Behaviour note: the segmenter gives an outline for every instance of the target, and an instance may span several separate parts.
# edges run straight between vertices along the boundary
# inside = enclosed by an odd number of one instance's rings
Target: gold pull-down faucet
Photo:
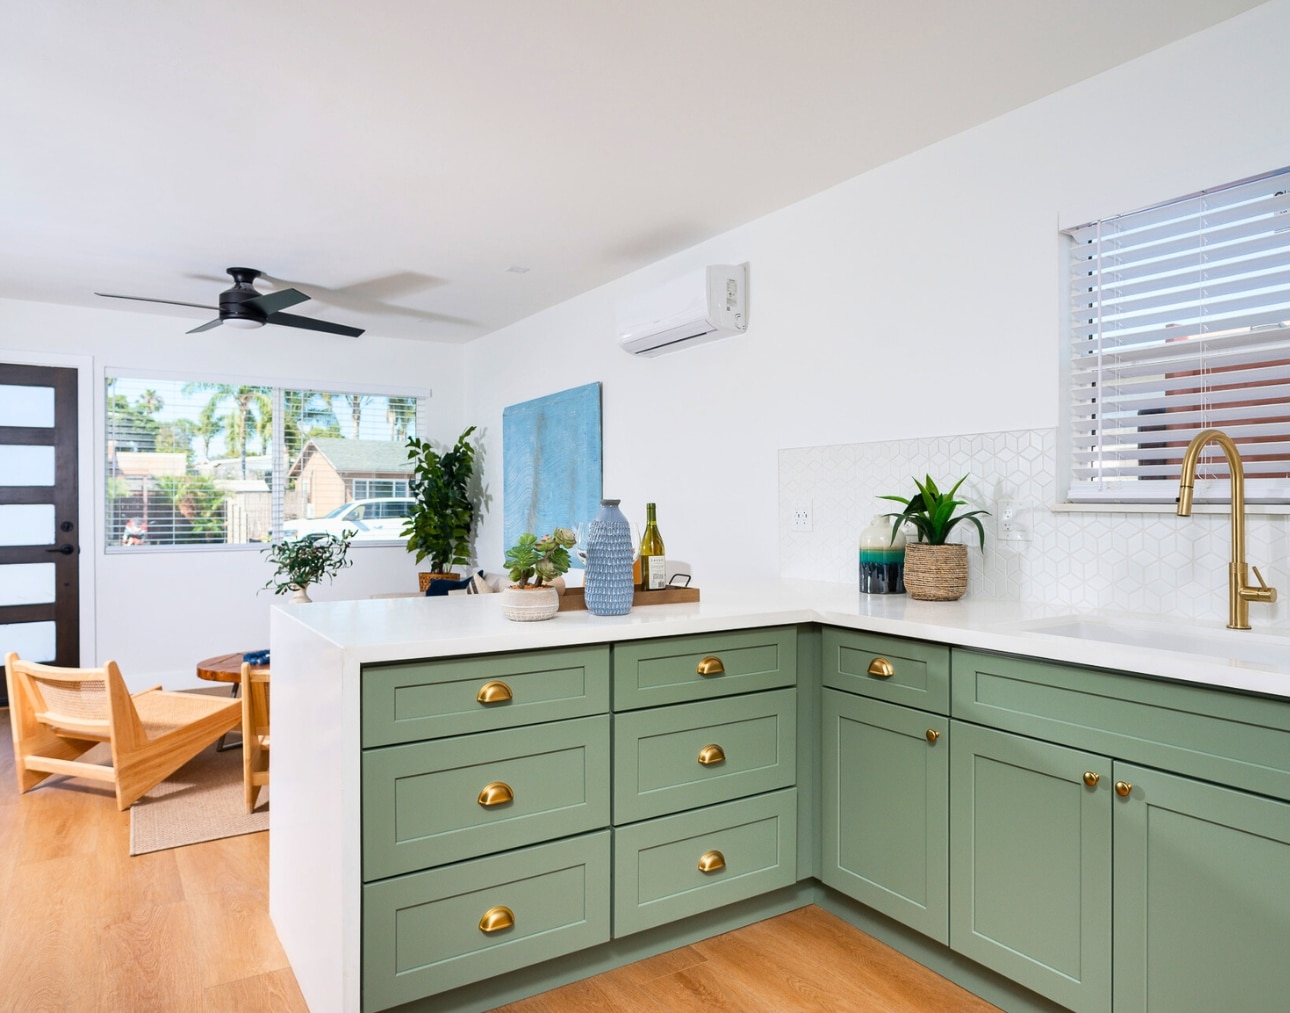
[[[1257,567],[1252,568],[1259,586],[1249,586],[1245,549],[1244,471],[1238,449],[1229,436],[1218,429],[1206,429],[1197,434],[1188,447],[1182,463],[1176,515],[1183,517],[1191,516],[1195,477],[1202,447],[1211,442],[1217,444],[1226,456],[1229,467],[1231,490],[1231,560],[1229,564],[1229,612],[1228,629],[1250,630],[1248,604],[1252,601],[1275,603],[1278,591],[1265,583]]]

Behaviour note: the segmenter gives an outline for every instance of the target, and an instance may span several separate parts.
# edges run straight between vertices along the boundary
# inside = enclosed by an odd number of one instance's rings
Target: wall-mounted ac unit
[[[632,354],[654,356],[690,345],[745,332],[747,324],[748,264],[736,265],[713,265],[699,269],[642,294],[619,301],[616,308],[617,335],[621,346]]]

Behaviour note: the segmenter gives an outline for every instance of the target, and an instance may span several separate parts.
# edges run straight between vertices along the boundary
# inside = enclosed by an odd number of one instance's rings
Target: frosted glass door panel
[[[22,659],[37,662],[49,661],[56,656],[56,623],[52,622],[41,622],[0,624],[0,664],[3,664],[3,655],[11,651],[16,652]]]
[[[21,563],[0,565],[0,606],[43,604],[55,602],[55,563]]]
[[[54,399],[54,389],[50,387],[15,385],[0,385],[0,426],[14,426],[52,428],[55,424]]]
[[[14,444],[0,444],[0,486],[53,486],[55,479],[55,448],[51,446],[34,446]]]
[[[19,504],[15,505],[0,505],[0,546],[52,545],[56,542],[55,527],[56,512],[53,504]]]

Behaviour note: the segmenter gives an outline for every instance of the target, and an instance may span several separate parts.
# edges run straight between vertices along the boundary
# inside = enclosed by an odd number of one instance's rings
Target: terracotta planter
[[[538,621],[552,618],[559,611],[559,593],[555,587],[547,586],[522,588],[512,585],[502,589],[501,596],[501,607],[505,617],[514,621]]]
[[[911,542],[906,545],[904,567],[904,586],[910,598],[932,601],[952,601],[961,598],[966,591],[968,579],[967,545],[959,544],[934,545]]]
[[[456,572],[441,573],[435,572],[419,572],[419,590],[423,593],[427,591],[432,581],[437,580],[461,580],[460,574]]]

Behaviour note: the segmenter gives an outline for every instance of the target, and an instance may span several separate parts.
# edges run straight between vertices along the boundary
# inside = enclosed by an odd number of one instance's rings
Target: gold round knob
[[[720,658],[716,656],[706,656],[699,662],[696,670],[698,675],[706,677],[721,675],[725,672],[724,666]]]
[[[1084,784],[1090,787],[1096,786],[1100,780],[1100,776],[1097,772],[1087,771],[1083,775],[1083,780]]]
[[[702,855],[698,863],[698,870],[704,873],[710,873],[715,872],[725,867],[725,861],[724,856],[721,851],[713,849]]]
[[[487,784],[480,792],[477,801],[479,805],[487,808],[511,802],[514,798],[513,791],[507,783],[498,781]]]
[[[698,755],[698,763],[705,766],[719,763],[725,761],[726,756],[721,746],[717,744],[710,744],[702,748]]]
[[[514,923],[514,915],[512,910],[505,906],[498,906],[490,909],[481,917],[478,927],[480,931],[488,934],[512,927]]]
[[[1131,783],[1123,781],[1117,781],[1115,784],[1115,792],[1121,797],[1128,798],[1134,786]]]
[[[890,661],[881,657],[877,657],[872,660],[867,669],[868,674],[881,678],[890,678],[894,673],[894,667]]]
[[[477,693],[476,701],[484,705],[504,702],[512,699],[513,695],[511,688],[503,681],[492,681],[482,686]]]
[[[928,728],[925,735],[928,742],[933,744],[938,741],[941,734],[938,730]]]

